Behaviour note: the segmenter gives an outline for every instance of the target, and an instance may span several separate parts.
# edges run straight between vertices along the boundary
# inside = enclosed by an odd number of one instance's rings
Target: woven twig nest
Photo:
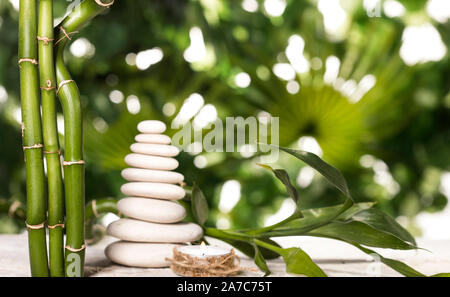
[[[228,254],[217,256],[209,256],[200,258],[189,255],[180,251],[175,247],[173,250],[173,259],[165,259],[171,263],[170,268],[177,274],[182,276],[205,277],[223,277],[236,275],[241,270],[246,270],[240,267],[240,260],[232,248]]]

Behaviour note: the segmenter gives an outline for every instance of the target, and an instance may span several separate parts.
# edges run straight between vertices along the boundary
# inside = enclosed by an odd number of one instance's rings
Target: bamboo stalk
[[[106,229],[101,225],[96,223],[98,217],[103,214],[108,213],[112,213],[120,216],[120,213],[117,208],[117,199],[109,198],[100,199],[92,200],[86,204],[85,213],[86,244],[90,245],[94,244],[101,240],[106,234]]]
[[[49,253],[50,275],[54,277],[60,277],[64,276],[64,241],[63,237],[64,219],[64,209],[63,186],[60,158],[60,152],[56,119],[56,110],[55,101],[56,83],[54,66],[53,47],[53,0],[39,0],[38,42],[40,85],[41,91],[43,127],[44,151],[47,165],[48,185],[48,215],[49,237]]]
[[[113,198],[104,198],[100,199],[92,200],[90,202],[86,204],[86,223],[90,223],[88,222],[95,220],[99,215],[107,213],[112,213],[117,215],[120,216],[120,213],[117,208],[117,204],[118,200]]]
[[[82,114],[80,98],[78,87],[71,77],[64,63],[63,55],[65,47],[68,42],[81,26],[108,7],[97,0],[85,0],[72,11],[57,27],[56,42],[56,77],[58,85],[57,92],[63,108],[65,127],[65,143],[64,164],[66,219],[65,275],[68,276],[83,276],[85,247],[84,212],[84,168],[82,134]]]
[[[27,193],[27,219],[29,251],[31,274],[33,276],[48,276],[48,272],[45,226],[46,214],[45,187],[44,167],[42,155],[42,135],[38,86],[37,61],[36,20],[36,2],[33,0],[20,0],[19,19],[19,53],[20,83],[22,114],[22,130],[27,179],[26,183]]]

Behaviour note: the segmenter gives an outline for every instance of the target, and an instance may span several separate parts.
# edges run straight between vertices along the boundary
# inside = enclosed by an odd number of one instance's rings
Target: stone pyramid
[[[130,146],[132,153],[125,156],[125,163],[132,167],[122,170],[122,176],[127,182],[121,188],[122,193],[127,196],[118,202],[118,210],[127,217],[111,223],[107,229],[108,234],[121,240],[109,245],[105,251],[106,256],[113,262],[127,266],[142,267],[166,267],[170,264],[165,260],[166,256],[171,259],[173,247],[178,244],[182,244],[198,240],[204,235],[201,227],[193,223],[182,222],[186,215],[184,207],[174,201],[181,199],[185,196],[185,191],[180,185],[185,177],[181,174],[173,171],[178,167],[178,162],[174,157],[178,155],[179,151],[177,147],[170,145],[171,139],[166,135],[162,134],[166,129],[165,124],[159,121],[149,120],[138,123],[139,134],[135,137],[136,142]]]

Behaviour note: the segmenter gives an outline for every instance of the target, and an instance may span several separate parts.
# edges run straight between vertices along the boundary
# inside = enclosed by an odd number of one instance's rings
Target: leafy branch
[[[248,256],[253,258],[256,265],[267,275],[271,274],[266,261],[281,256],[286,264],[286,272],[314,277],[322,277],[327,275],[310,257],[307,253],[300,248],[283,248],[269,238],[284,236],[312,236],[339,240],[352,245],[370,255],[377,255],[381,262],[405,276],[426,276],[400,261],[383,257],[366,247],[385,248],[403,250],[419,249],[412,235],[391,217],[379,210],[372,208],[375,203],[355,203],[348,188],[346,180],[339,170],[324,161],[313,153],[280,147],[276,147],[285,152],[288,153],[307,164],[318,172],[332,185],[345,195],[346,199],[342,204],[315,209],[301,210],[297,189],[291,183],[288,173],[283,169],[274,169],[267,165],[257,164],[269,170],[283,183],[290,198],[296,202],[297,209],[290,217],[276,224],[267,227],[241,230],[221,230],[203,226],[206,220],[205,216],[208,212],[206,200],[198,186],[194,186],[192,193],[191,202],[195,220],[205,228],[205,235],[216,238],[228,243]],[[449,276],[445,272],[434,276]]]

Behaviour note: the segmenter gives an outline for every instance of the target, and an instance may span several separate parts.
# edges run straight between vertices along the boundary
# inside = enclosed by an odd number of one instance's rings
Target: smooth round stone
[[[175,146],[169,145],[155,144],[139,143],[135,143],[130,146],[131,151],[135,153],[141,154],[152,155],[168,157],[173,157],[178,155],[179,153],[179,149]]]
[[[171,224],[150,223],[133,219],[120,219],[110,224],[107,228],[108,234],[112,236],[126,241],[139,242],[164,243],[179,243],[190,242],[198,240],[203,236],[203,231],[201,227],[196,224],[192,223],[183,222]]]
[[[121,190],[124,195],[130,196],[134,196],[152,198],[162,199],[169,200],[177,200],[181,199],[185,196],[185,192],[183,188],[177,185],[170,184],[166,183],[138,182],[130,182],[122,185]]]
[[[118,210],[127,217],[150,222],[163,223],[173,223],[181,221],[185,218],[186,214],[185,208],[179,204],[175,202],[154,199],[133,197],[128,197],[118,201],[117,206]]]
[[[133,153],[129,154],[125,157],[125,162],[130,166],[147,169],[162,170],[173,170],[177,168],[179,164],[177,160],[173,158],[156,156],[152,156],[140,154]]]
[[[161,134],[139,134],[135,136],[135,141],[136,141],[140,143],[145,143],[164,144],[170,144],[171,142],[171,140],[169,136]]]
[[[175,184],[180,183],[184,180],[184,176],[180,173],[171,171],[155,170],[135,168],[127,168],[122,170],[121,174],[123,178],[129,181],[155,182],[164,183],[170,183]]]
[[[143,133],[159,134],[164,132],[166,130],[166,126],[163,122],[155,120],[147,120],[139,123],[137,127],[140,132]]]
[[[178,245],[170,244],[146,243],[129,242],[121,241],[116,241],[107,246],[105,250],[105,254],[111,261],[122,265],[134,267],[154,268],[167,267],[171,264],[164,259],[173,257],[173,248]]]

